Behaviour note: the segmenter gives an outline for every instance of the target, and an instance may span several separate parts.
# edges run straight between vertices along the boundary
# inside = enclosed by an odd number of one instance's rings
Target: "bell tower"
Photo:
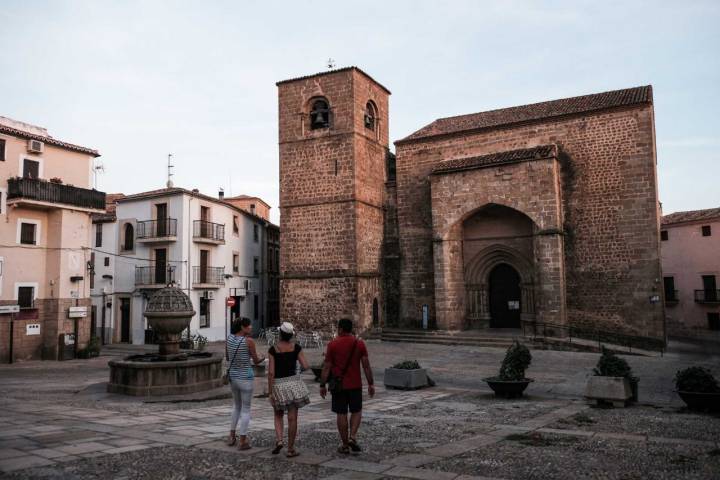
[[[302,328],[328,328],[343,316],[352,317],[359,331],[368,329],[382,312],[381,272],[384,216],[383,212],[388,146],[388,103],[390,92],[357,67],[350,67],[278,82],[281,234],[280,283],[280,320],[296,323]]]

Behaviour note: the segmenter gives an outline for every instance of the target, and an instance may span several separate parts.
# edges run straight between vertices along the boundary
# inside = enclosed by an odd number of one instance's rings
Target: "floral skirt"
[[[272,393],[275,400],[275,410],[288,411],[291,407],[300,408],[310,403],[308,388],[299,375],[275,379]]]

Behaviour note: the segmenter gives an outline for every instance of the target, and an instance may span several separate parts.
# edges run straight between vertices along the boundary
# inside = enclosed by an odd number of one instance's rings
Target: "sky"
[[[134,193],[166,186],[168,153],[173,153],[174,184],[213,195],[222,187],[227,194],[259,195],[273,207],[271,219],[278,222],[277,81],[326,70],[329,57],[340,67],[357,65],[393,92],[390,101],[390,139],[398,140],[437,118],[648,84],[654,88],[660,198],[665,212],[720,207],[720,26],[720,1],[588,1],[356,1],[352,2],[290,1],[61,1],[3,0],[0,14],[0,115],[46,127],[54,137],[98,149],[106,171],[97,177],[100,191]]]

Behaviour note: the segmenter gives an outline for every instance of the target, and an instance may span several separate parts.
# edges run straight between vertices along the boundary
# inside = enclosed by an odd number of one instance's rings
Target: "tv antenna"
[[[100,163],[99,163],[94,166],[93,165],[94,183],[94,188],[97,189],[98,187],[98,173],[105,173],[105,169],[104,164]]]
[[[171,169],[175,167],[171,164],[171,160],[173,156],[173,154],[169,153],[171,154],[168,154],[167,177],[167,188],[171,188],[173,187],[173,183],[171,179],[172,176],[174,176]]]
[[[330,70],[334,69],[336,67],[336,63],[334,59],[330,58],[327,61],[327,68]]]

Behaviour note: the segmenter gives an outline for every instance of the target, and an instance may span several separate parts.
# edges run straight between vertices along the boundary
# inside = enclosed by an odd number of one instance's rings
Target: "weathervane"
[[[334,59],[330,58],[327,61],[327,68],[330,70],[334,69],[336,65]]]

